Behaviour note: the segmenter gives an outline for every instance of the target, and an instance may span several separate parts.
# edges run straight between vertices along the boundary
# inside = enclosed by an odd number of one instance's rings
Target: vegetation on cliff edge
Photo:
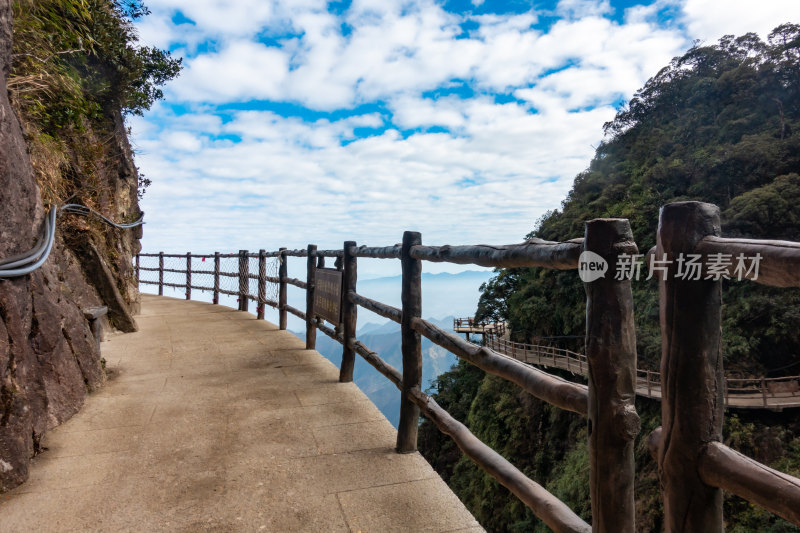
[[[659,207],[680,200],[698,200],[719,204],[723,214],[723,235],[800,241],[800,25],[786,24],[775,29],[765,42],[753,34],[723,37],[716,45],[694,47],[656,74],[605,127],[606,135],[588,169],[579,175],[560,209],[546,213],[529,236],[556,241],[582,236],[584,221],[600,217],[628,217],[641,253],[654,246]],[[539,481],[585,518],[590,518],[585,423],[580,417],[553,409],[510,384],[461,363],[438,380],[435,400],[533,479]],[[724,286],[723,333],[724,365],[728,374],[745,377],[783,375],[800,372],[800,290],[773,289],[746,282],[728,282]],[[574,273],[527,268],[501,270],[484,286],[476,317],[507,320],[519,342],[539,336],[582,336],[585,326],[585,293]],[[462,457],[459,451],[427,421],[422,423],[420,449],[489,531],[543,530],[544,526],[508,492]],[[795,476],[800,475],[800,412],[780,413],[743,412],[726,415],[725,440],[732,447]],[[636,405],[644,423],[636,447],[637,475],[637,530],[660,531],[661,513],[656,466],[649,456],[644,438],[660,421],[659,403],[640,398]],[[661,354],[656,282],[634,281],[639,368],[658,369]],[[726,518],[729,531],[796,531],[800,530],[735,497],[726,498]]]
[[[159,49],[140,45],[132,21],[148,14],[148,9],[138,0],[17,0],[12,3],[13,29],[12,67],[7,82],[10,96],[24,126],[39,183],[46,201],[56,203],[75,196],[94,207],[111,201],[101,198],[100,169],[116,156],[114,142],[115,130],[122,126],[121,114],[140,114],[163,96],[160,87],[179,73],[182,61]]]

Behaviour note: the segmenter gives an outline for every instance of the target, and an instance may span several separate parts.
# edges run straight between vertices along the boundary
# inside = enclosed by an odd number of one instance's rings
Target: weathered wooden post
[[[186,300],[190,300],[191,298],[192,269],[191,266],[191,252],[187,252],[186,257]]]
[[[314,304],[316,284],[316,258],[317,246],[313,244],[309,244],[307,250],[307,262],[306,315],[306,349],[311,350],[315,350],[316,340],[316,320],[314,312]]]
[[[597,533],[635,533],[634,476],[634,440],[640,429],[640,420],[635,408],[636,358],[636,344],[631,281],[627,276],[616,280],[616,268],[619,254],[636,254],[637,250],[628,219],[596,219],[585,223],[584,253],[593,253],[605,260],[608,268],[604,276],[592,281],[585,280],[586,302],[586,353],[588,364],[589,393],[588,420],[591,504],[592,510],[592,532]],[[579,268],[584,265],[583,256]]]
[[[403,370],[403,378],[396,450],[400,453],[410,453],[417,450],[419,407],[408,399],[408,390],[421,387],[422,367],[420,334],[412,328],[412,319],[421,317],[422,306],[421,297],[421,260],[411,257],[411,247],[421,244],[421,233],[406,231],[403,236],[401,255],[402,277],[402,289],[401,296],[402,306],[401,337]]]
[[[257,313],[257,319],[264,320],[265,318],[266,285],[266,251],[262,248],[259,252],[259,262],[258,266],[259,270],[258,277],[258,290]]]
[[[249,293],[249,269],[248,250],[239,250],[238,275],[239,287],[238,292],[239,298],[238,311],[247,311],[249,306],[249,301],[248,297]]]
[[[343,271],[342,278],[343,282],[342,293],[342,322],[344,339],[339,382],[352,382],[355,360],[355,352],[353,344],[356,335],[357,313],[357,305],[349,301],[348,294],[356,291],[357,279],[357,259],[355,255],[356,241],[344,241],[342,264]]]
[[[721,441],[723,417],[723,370],[720,346],[721,328],[721,280],[708,279],[677,279],[679,254],[693,254],[697,243],[706,236],[720,234],[719,208],[714,205],[698,202],[678,202],[662,206],[658,226],[656,262],[666,257],[671,262],[659,281],[662,345],[661,378],[663,435],[658,451],[658,461],[664,495],[664,525],[666,533],[689,532],[719,533],[723,531],[722,490],[703,484],[698,471],[701,452],[709,442]]]
[[[135,265],[136,277],[137,287],[140,283],[140,256],[138,253],[135,257]]]
[[[215,251],[214,258],[214,278],[213,287],[214,285],[213,294],[213,304],[219,304],[220,282],[220,253]]]
[[[287,285],[286,280],[288,276],[287,257],[285,253],[286,249],[285,247],[279,249],[279,302],[279,330],[287,330],[287,312],[286,308],[287,302]]]
[[[163,296],[164,282],[164,255],[163,251],[159,253],[159,293],[158,291],[159,296]]]

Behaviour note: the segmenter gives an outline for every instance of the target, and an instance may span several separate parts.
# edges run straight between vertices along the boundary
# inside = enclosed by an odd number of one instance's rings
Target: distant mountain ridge
[[[432,317],[427,320],[447,331],[452,331],[454,317],[473,316],[480,293],[478,288],[492,277],[492,271],[469,270],[458,273],[422,273],[423,316]],[[402,372],[402,359],[400,325],[359,307],[359,325],[355,336],[364,344],[390,364]],[[394,425],[398,424],[400,395],[396,387],[361,358],[357,356],[354,377],[354,381]],[[427,389],[438,376],[447,371],[458,361],[457,357],[423,337],[422,342],[423,374],[423,389]],[[395,307],[401,307],[401,275],[360,281],[357,285],[357,293]],[[317,334],[316,350],[339,367],[341,363],[342,345],[322,334]],[[305,331],[293,333],[304,340]]]
[[[360,357],[356,355],[356,364],[354,374],[354,382],[376,405],[391,423],[396,427],[399,420],[399,408],[400,394],[395,386]],[[390,321],[383,324],[368,323],[358,330],[356,336],[365,346],[379,354],[381,358],[398,370],[402,370],[402,359],[400,325]],[[428,389],[433,381],[441,374],[447,371],[457,362],[458,358],[423,337],[422,342],[423,376],[423,389]],[[326,336],[317,335],[316,350],[339,367],[341,363],[342,345]],[[448,331],[453,331],[453,316],[441,319],[427,319],[432,323]],[[304,333],[292,332],[299,337],[304,338]]]

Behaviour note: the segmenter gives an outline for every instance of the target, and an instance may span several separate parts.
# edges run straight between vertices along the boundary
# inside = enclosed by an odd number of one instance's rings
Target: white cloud
[[[614,102],[629,97],[696,36],[713,40],[724,33],[765,32],[787,19],[800,20],[800,2],[763,1],[755,10],[750,2],[734,0],[724,3],[699,0],[658,0],[626,8],[622,24],[608,18],[615,8],[606,0],[560,0],[555,11],[479,15],[449,13],[434,0],[354,0],[345,14],[328,13],[325,0],[266,1],[262,0],[150,0],[153,14],[138,25],[143,42],[187,53],[186,69],[167,91],[168,102],[155,106],[145,118],[131,118],[138,163],[153,182],[142,203],[148,218],[143,245],[149,249],[205,251],[215,249],[301,247],[311,241],[323,247],[339,247],[346,238],[377,246],[397,242],[406,228],[420,230],[426,243],[512,242],[521,239],[544,211],[559,206],[577,173],[587,166],[602,135],[602,124],[615,116]],[[541,16],[555,14],[563,18],[548,28],[537,26]],[[668,9],[679,10],[679,19],[664,23],[658,21]],[[179,11],[194,23],[173,24],[170,20]],[[355,135],[359,128],[376,128],[368,137]],[[478,25],[465,36],[460,24]],[[270,112],[250,100],[268,101]],[[404,137],[401,132],[422,130]]]
[[[712,44],[725,34],[740,35],[749,32],[756,32],[763,38],[777,25],[787,22],[800,23],[800,2],[793,0],[762,0],[756,3],[749,0],[726,0],[723,4],[716,0],[684,0],[682,6],[684,21],[688,28],[689,38],[700,39]]]
[[[202,147],[202,141],[195,135],[191,133],[183,131],[172,131],[163,136],[162,139],[166,148],[183,152],[198,152]]]
[[[609,0],[559,0],[556,9],[556,15],[571,19],[578,19],[588,17],[602,16],[613,12]]]
[[[253,42],[237,41],[227,46],[220,52],[201,55],[188,61],[180,77],[171,85],[170,90],[178,99],[188,101],[209,101],[218,102],[276,98],[282,96],[281,86],[287,76],[288,66],[288,59],[282,51]]]

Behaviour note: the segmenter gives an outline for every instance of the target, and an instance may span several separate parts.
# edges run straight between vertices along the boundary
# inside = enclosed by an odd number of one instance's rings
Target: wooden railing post
[[[340,368],[340,382],[352,382],[355,360],[355,350],[353,344],[356,335],[357,315],[357,305],[351,302],[348,297],[349,293],[356,292],[357,278],[357,258],[354,253],[357,242],[351,241],[344,242],[342,263],[343,271],[342,277],[343,281],[342,295],[342,320],[344,341],[343,345],[342,360]]]
[[[247,256],[248,252],[247,250],[239,250],[238,276],[239,284],[239,300],[238,311],[248,311],[249,303],[248,294],[249,296],[249,260]]]
[[[661,378],[663,436],[658,452],[658,461],[664,495],[664,526],[666,533],[689,531],[719,533],[723,531],[722,491],[702,482],[698,469],[702,451],[709,442],[721,441],[723,417],[723,370],[720,346],[721,328],[721,280],[677,279],[678,256],[694,253],[697,242],[709,235],[719,236],[720,230],[719,207],[702,202],[676,202],[662,207],[659,219],[656,259],[662,260],[665,253],[670,262],[666,273],[659,276],[662,345]]]
[[[636,362],[636,346],[631,279],[616,280],[615,272],[618,257],[621,253],[636,254],[637,250],[628,219],[596,219],[585,223],[584,251],[601,256],[609,266],[604,277],[584,283],[586,294],[586,353],[588,364],[589,396],[588,422],[592,531],[596,533],[635,533],[634,477],[634,440],[640,429],[640,420],[635,408]],[[556,350],[552,349],[554,363]]]
[[[762,394],[763,402],[763,407],[767,408],[767,389],[766,382],[764,378],[761,378],[760,386]]]
[[[286,280],[288,276],[287,259],[285,252],[286,248],[284,247],[279,249],[279,262],[280,260],[279,269],[279,330],[287,330],[287,312],[286,308],[287,302],[287,285]]]
[[[314,350],[316,345],[316,319],[314,313],[314,303],[316,284],[316,256],[317,246],[313,244],[309,244],[307,250],[307,267],[306,310],[306,349],[310,350]]]
[[[264,320],[265,316],[266,284],[266,251],[262,248],[259,252],[259,262],[258,266],[259,270],[258,277],[258,289],[257,312],[257,319]]]
[[[191,268],[191,252],[187,252],[186,257],[186,300],[190,300],[191,298],[192,269]]]
[[[422,306],[421,297],[421,260],[411,257],[411,247],[421,244],[421,233],[406,231],[403,236],[401,256],[402,276],[402,290],[401,294],[402,308],[401,335],[403,371],[400,412],[396,448],[399,453],[410,453],[417,450],[419,407],[408,398],[409,390],[421,387],[422,367],[420,334],[412,328],[412,319],[421,317]]]
[[[214,258],[214,278],[213,287],[214,285],[213,294],[213,304],[219,304],[220,284],[220,253],[215,251]]]
[[[135,257],[135,265],[136,277],[137,287],[140,283],[140,256],[138,253]]]
[[[158,292],[159,296],[163,296],[164,288],[164,255],[163,251],[159,253],[159,283],[158,288],[159,286]]]

